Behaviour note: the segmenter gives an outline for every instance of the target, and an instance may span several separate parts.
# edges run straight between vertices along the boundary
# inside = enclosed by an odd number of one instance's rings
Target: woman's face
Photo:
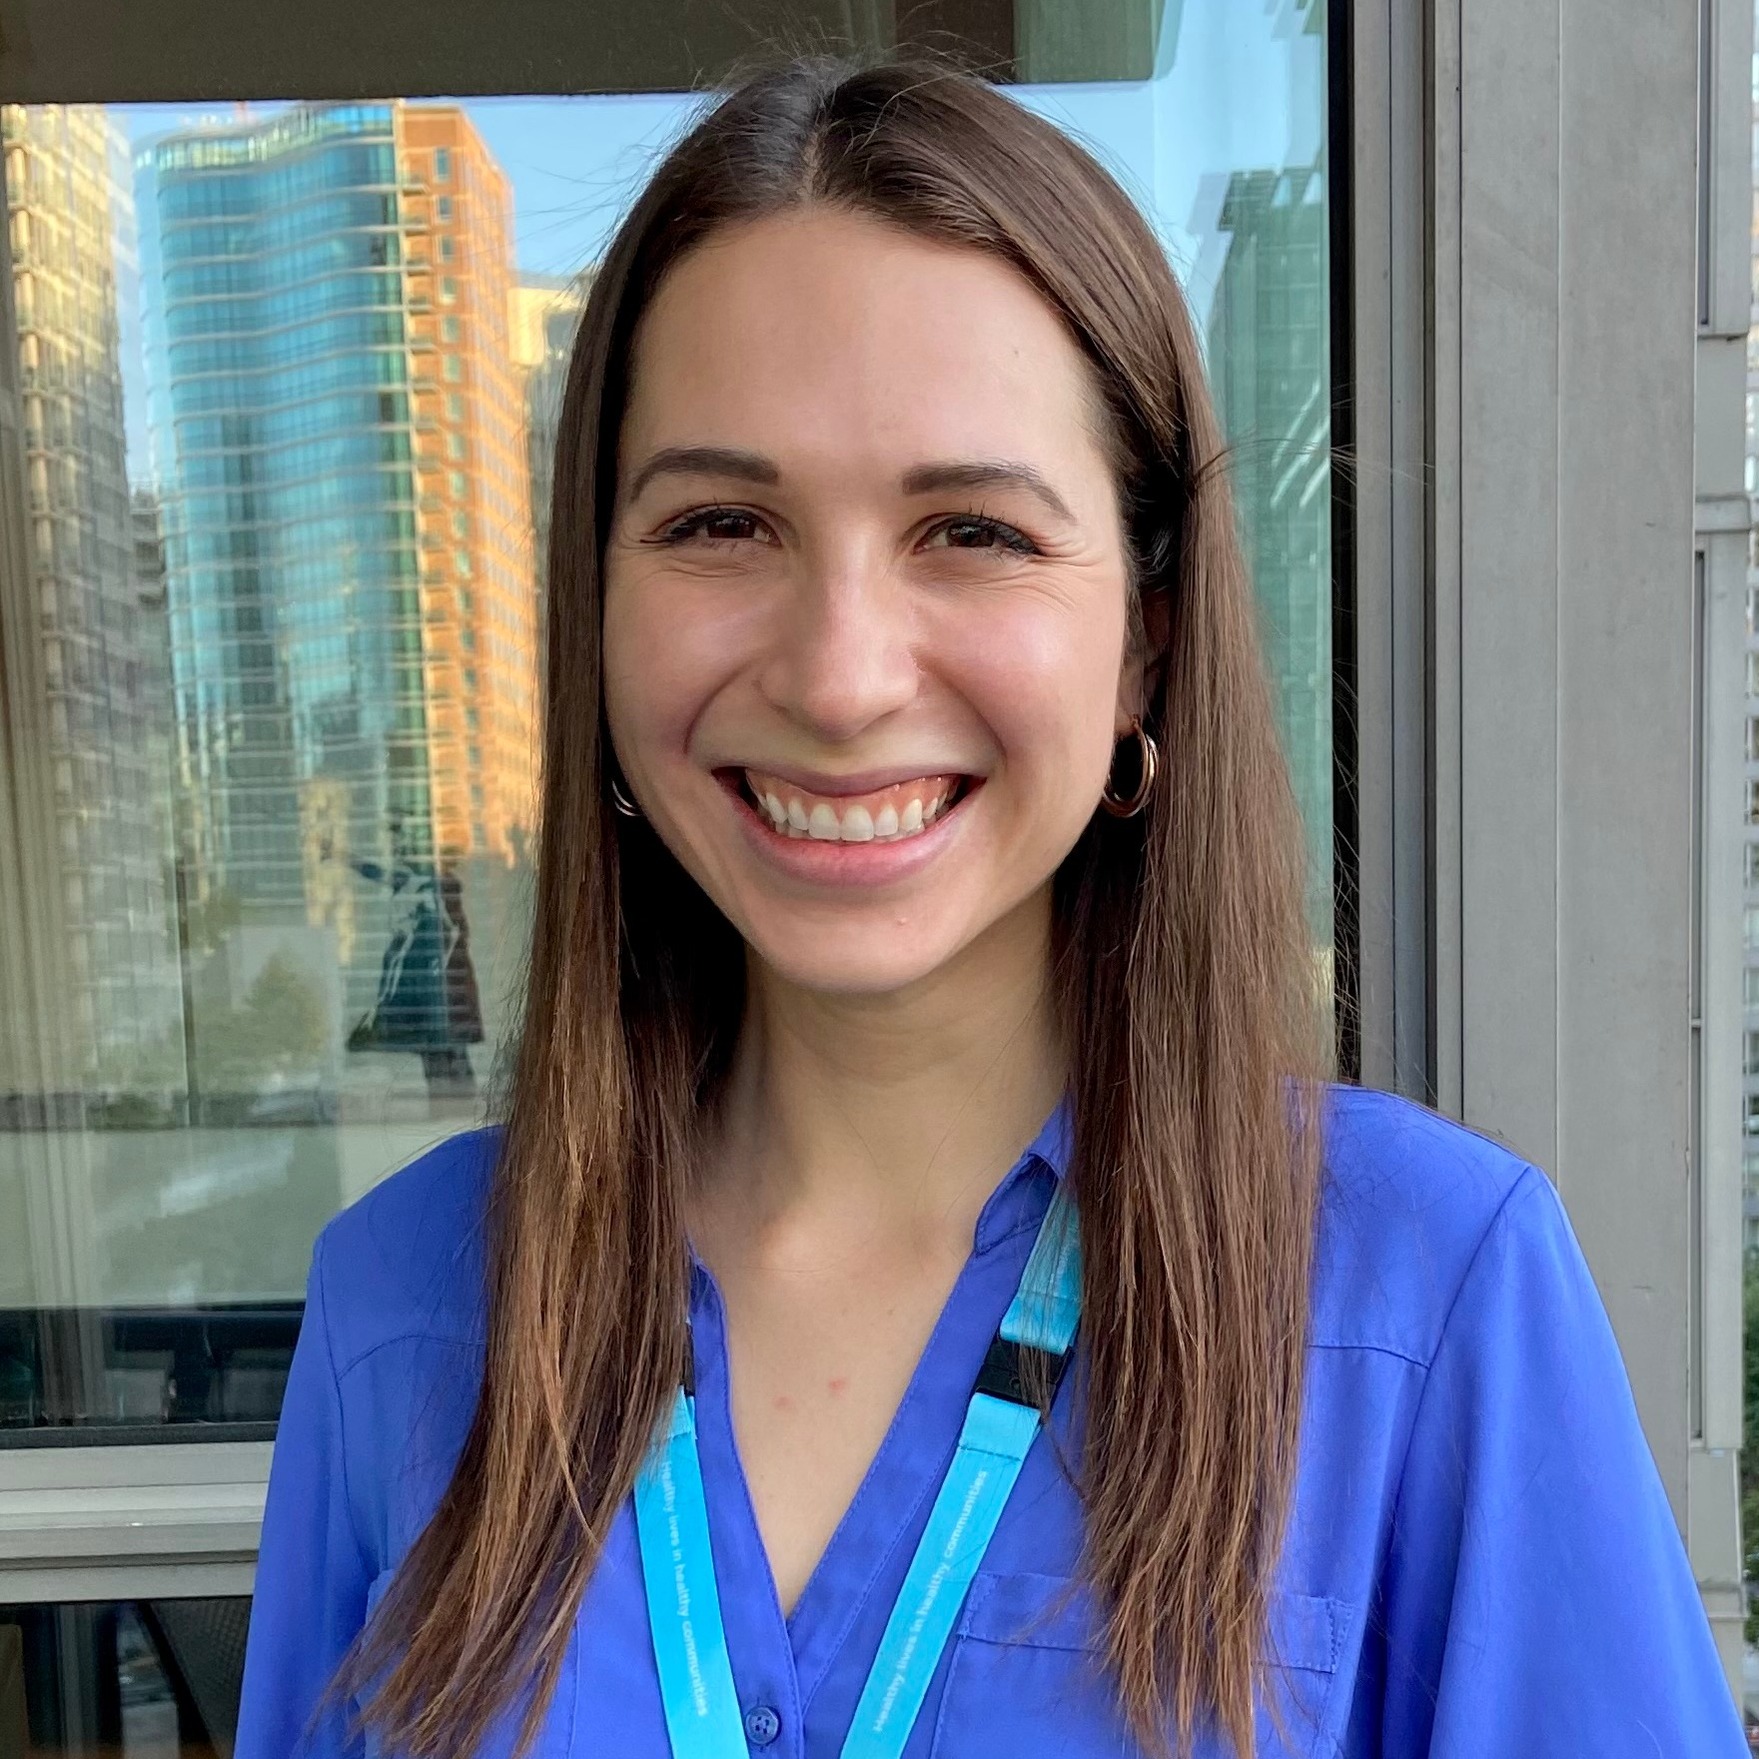
[[[863,217],[811,209],[729,230],[685,258],[666,278],[638,331],[606,568],[605,681],[609,725],[626,784],[660,837],[765,963],[786,979],[820,991],[896,991],[938,970],[1043,892],[1095,809],[1117,740],[1138,705],[1139,673],[1126,663],[1126,564],[1120,513],[1090,371],[1053,311],[1020,276],[989,255],[931,244]]]

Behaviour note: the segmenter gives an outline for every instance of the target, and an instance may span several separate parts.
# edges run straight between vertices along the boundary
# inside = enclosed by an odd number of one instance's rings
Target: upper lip
[[[790,783],[806,792],[831,798],[868,794],[898,784],[934,776],[967,777],[974,773],[955,764],[920,764],[888,767],[837,775],[792,765],[759,761],[730,766],[743,774],[749,770]]]

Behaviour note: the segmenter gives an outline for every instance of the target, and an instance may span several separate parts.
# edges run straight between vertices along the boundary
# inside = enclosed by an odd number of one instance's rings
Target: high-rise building
[[[166,724],[161,623],[139,601],[126,468],[119,330],[119,282],[132,294],[133,209],[124,142],[101,108],[83,106],[0,107],[27,485],[32,602],[5,620],[11,628],[40,634],[43,701],[25,706],[42,717],[40,757],[51,771],[69,994],[55,999],[67,1007],[79,1083],[88,1091],[180,1083],[176,1057],[180,1000],[168,895],[170,855],[164,810],[170,777],[155,763],[153,734]]]
[[[391,103],[295,106],[267,118],[177,132],[141,149],[138,175],[154,468],[162,510],[176,700],[182,849],[190,904],[213,919],[322,928],[334,933],[351,1018],[372,1003],[387,975],[359,880],[397,891],[420,874],[430,902],[463,861],[518,861],[534,814],[535,610],[524,388],[508,336],[513,270],[509,186],[461,108]]]
[[[1308,898],[1317,941],[1329,947],[1332,935],[1331,617],[1330,398],[1325,194],[1320,170],[1234,172],[1228,183],[1216,227],[1228,242],[1209,315],[1207,346],[1213,388],[1231,452],[1232,479],[1267,639],[1267,655],[1296,792],[1305,818],[1312,861]]]
[[[429,702],[439,790],[435,810],[441,847],[515,855],[518,831],[530,828],[535,815],[536,620],[524,372],[515,360],[511,332],[514,267],[511,197],[508,182],[461,108],[399,105],[394,110],[406,204],[407,268],[416,428],[415,463],[423,546],[423,580],[430,588]],[[444,617],[446,576],[452,579],[454,620]]]
[[[591,269],[574,278],[523,274],[513,290],[513,331],[515,358],[524,371],[529,443],[529,481],[539,583],[545,579],[555,446],[569,358],[592,277]]]

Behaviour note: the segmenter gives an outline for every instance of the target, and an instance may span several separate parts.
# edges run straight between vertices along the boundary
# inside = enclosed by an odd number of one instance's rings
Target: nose
[[[913,620],[907,592],[876,558],[852,553],[811,562],[802,568],[796,588],[780,601],[773,648],[760,676],[760,687],[770,702],[825,744],[848,742],[912,700],[919,686],[919,672],[912,642]]]

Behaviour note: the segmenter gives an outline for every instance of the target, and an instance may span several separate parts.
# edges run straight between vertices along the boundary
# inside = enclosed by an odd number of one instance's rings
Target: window
[[[516,592],[536,592],[528,493],[501,468],[493,528],[455,533],[431,502],[468,499],[474,463],[461,435],[443,441],[403,385],[405,318],[426,285],[397,260],[395,187],[420,186],[419,104],[275,108],[194,130],[176,113],[8,107],[5,128],[44,173],[8,191],[11,237],[62,239],[55,277],[26,276],[33,332],[0,336],[8,394],[19,362],[37,370],[24,422],[25,467],[0,488],[0,526],[22,513],[42,572],[20,583],[0,558],[0,641],[28,627],[56,696],[35,710],[47,747],[26,792],[0,787],[1,810],[40,800],[43,814],[14,827],[44,876],[28,920],[60,925],[29,972],[5,971],[0,1006],[65,1020],[69,1059],[52,1092],[0,1107],[0,1148],[24,1119],[73,1131],[88,1165],[127,1149],[134,1197],[95,1216],[79,1267],[48,1233],[0,1225],[0,1280],[17,1293],[0,1313],[0,1428],[85,1430],[126,1440],[167,1427],[266,1438],[277,1414],[314,1229],[348,1196],[346,1117],[374,1129],[399,1113],[384,1153],[399,1158],[398,1130],[470,1121],[504,1017],[490,1001],[468,1080],[434,1088],[411,1052],[373,1039],[375,1009],[397,966],[386,958],[391,886],[436,884],[437,864],[474,845],[504,865],[524,857],[529,788],[509,787],[502,817],[445,808],[425,778],[457,759],[429,715],[420,605],[462,542]],[[52,1372],[29,1299],[93,1306],[78,1373]],[[506,908],[477,872],[462,872],[458,896],[480,929],[481,995],[497,993],[493,946]],[[535,697],[530,650],[500,645],[479,664],[516,718]],[[509,401],[480,411],[486,460],[527,456],[524,408]],[[484,297],[509,303],[522,273],[509,234],[472,256]],[[192,1171],[190,1137],[243,1132],[250,1175]],[[449,180],[452,156],[489,155],[465,108],[431,169]],[[139,236],[139,319],[119,298]],[[262,778],[297,770],[309,780],[284,792]],[[171,462],[151,473],[149,444]]]
[[[1745,1048],[1744,1071],[1748,1077],[1759,1077],[1759,1031],[1748,1029],[1745,1034]]]
[[[261,105],[192,125],[190,105],[6,107],[8,237],[18,258],[60,240],[53,274],[11,265],[27,335],[0,334],[7,396],[17,367],[23,468],[0,481],[0,530],[21,533],[35,578],[17,579],[0,544],[0,647],[36,642],[45,699],[21,711],[41,737],[27,789],[0,788],[36,892],[0,887],[0,919],[56,925],[32,940],[29,971],[0,970],[0,1005],[67,1032],[67,1066],[40,1092],[0,1075],[0,1144],[39,1154],[46,1184],[15,1227],[17,1176],[0,1168],[0,1436],[54,1432],[127,1443],[175,1434],[266,1446],[280,1404],[313,1238],[330,1215],[409,1153],[481,1115],[483,1083],[509,1033],[532,832],[531,765],[540,695],[541,508],[580,286],[651,153],[697,103],[686,78],[675,92],[570,99]],[[1108,69],[1107,50],[1008,41],[1021,100],[1098,141],[1143,198],[1190,283],[1227,436],[1241,444],[1236,491],[1266,612],[1271,670],[1313,850],[1312,926],[1322,952],[1331,940],[1330,534],[1325,19],[1313,0],[1242,10],[1226,0],[1185,0],[1158,60]],[[435,891],[449,872],[467,923],[481,1026],[443,1078],[373,1025],[397,980],[394,892]],[[92,1746],[167,1753],[191,1709],[157,1602],[120,1596],[0,1618],[24,1626],[28,1677],[53,1677],[37,1632],[76,1631],[100,1697],[162,1718],[161,1674],[177,1707],[167,1738],[92,1722]],[[1247,79],[1266,126],[1246,131],[1199,99]],[[465,579],[481,582],[468,651],[440,608]],[[557,180],[617,199],[557,205]],[[400,244],[418,236],[434,260],[417,274]]]
[[[1753,779],[1748,781],[1747,794],[1747,821],[1749,825],[1759,826],[1759,779]]]
[[[5,1751],[45,1759],[87,1751],[155,1759],[198,1759],[230,1748],[230,1714],[236,1703],[236,1669],[248,1622],[248,1599],[170,1599],[0,1607],[0,1652],[8,1655],[12,1693],[6,1713],[37,1739]]]

